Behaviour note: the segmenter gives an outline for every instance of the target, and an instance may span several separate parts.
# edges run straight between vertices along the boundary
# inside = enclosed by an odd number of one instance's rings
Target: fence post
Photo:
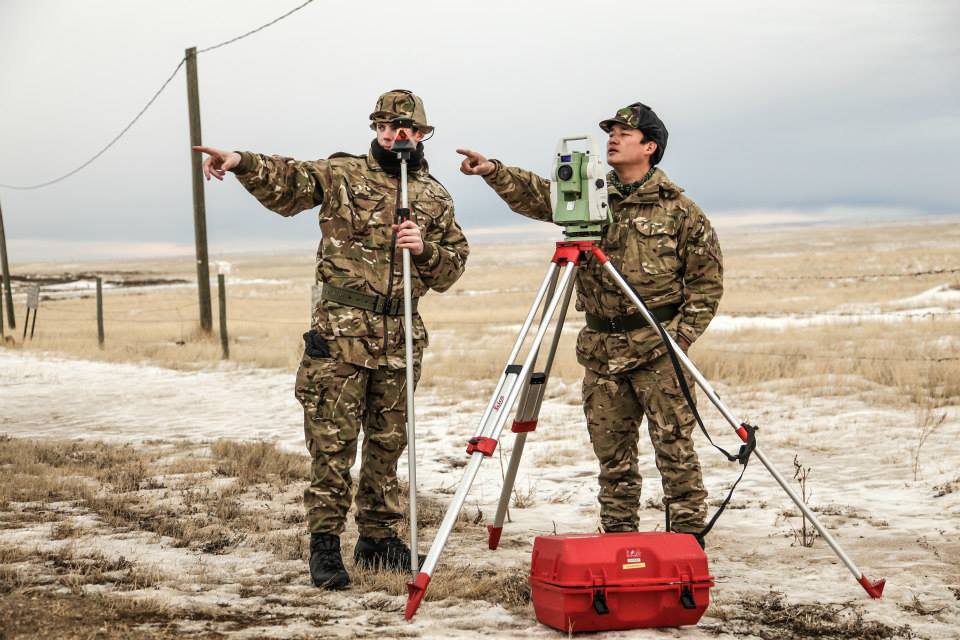
[[[225,278],[224,273],[218,273],[218,280],[219,316],[219,329],[222,352],[222,359],[229,359],[229,348],[227,328],[226,311]]]
[[[105,341],[104,328],[102,290],[102,278],[98,275],[96,278],[96,295],[97,317],[98,341],[98,345],[103,350]]]

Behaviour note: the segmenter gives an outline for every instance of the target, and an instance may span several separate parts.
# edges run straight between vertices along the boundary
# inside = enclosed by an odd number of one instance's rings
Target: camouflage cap
[[[411,118],[416,128],[427,135],[435,129],[427,123],[423,101],[411,91],[403,89],[395,89],[382,94],[377,101],[374,111],[370,114],[371,128],[375,130],[377,123],[387,123],[399,118]]]
[[[609,133],[614,124],[619,124],[642,131],[645,137],[657,143],[657,149],[651,158],[651,165],[656,165],[661,160],[666,148],[668,137],[668,130],[663,122],[650,107],[640,102],[636,102],[628,106],[618,110],[613,118],[606,119],[599,123],[600,128]]]

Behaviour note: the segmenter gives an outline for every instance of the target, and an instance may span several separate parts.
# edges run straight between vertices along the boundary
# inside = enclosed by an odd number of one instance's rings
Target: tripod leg
[[[492,455],[505,422],[520,392],[520,385],[510,384],[506,397],[497,401],[495,410],[489,413],[492,419],[483,425],[480,436],[472,438],[467,450],[471,455],[465,474],[448,508],[420,572],[413,583],[408,583],[409,594],[405,614],[407,620],[412,618],[422,600],[436,565],[484,457]],[[545,315],[539,324],[529,352],[523,364],[513,376],[513,382],[527,378],[535,360],[537,350],[560,303],[559,291],[565,291],[571,281],[575,266],[572,262],[565,265],[556,293],[549,302]],[[557,264],[552,263],[547,275],[556,274]],[[546,280],[538,298],[546,291]]]
[[[516,434],[511,457],[505,477],[493,525],[488,525],[488,548],[494,551],[498,546],[511,494],[528,433],[535,430],[546,386],[561,336],[574,285],[572,279],[563,294],[564,296],[561,309],[545,364],[543,373],[531,375],[520,399],[519,408],[512,429]]]
[[[867,578],[803,501],[757,447],[753,452],[806,518],[811,521],[818,532],[872,598],[881,598],[885,580],[872,581]],[[669,334],[664,333],[665,338],[673,349],[679,361],[744,442],[748,439],[748,432],[720,398],[711,385]],[[615,267],[599,249],[594,249],[594,253],[605,269],[627,296],[637,307],[648,323],[652,326],[657,326],[657,322],[648,308]]]
[[[554,290],[558,274],[556,264],[551,263],[541,284],[525,319],[515,342],[507,359],[508,364],[501,375],[493,393],[481,417],[474,435],[475,438],[481,434],[495,408],[501,403],[504,397],[503,391],[516,365],[513,364],[517,358],[538,310],[545,299],[549,300],[553,295],[547,296],[547,292]]]

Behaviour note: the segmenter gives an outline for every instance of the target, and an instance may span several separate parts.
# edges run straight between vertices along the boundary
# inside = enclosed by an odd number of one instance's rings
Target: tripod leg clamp
[[[535,430],[538,422],[536,419],[528,421],[519,421],[515,420],[512,424],[512,432],[518,433],[531,432]]]
[[[466,451],[471,455],[476,452],[480,452],[488,457],[492,455],[496,448],[497,444],[497,440],[487,437],[474,437],[469,440]]]

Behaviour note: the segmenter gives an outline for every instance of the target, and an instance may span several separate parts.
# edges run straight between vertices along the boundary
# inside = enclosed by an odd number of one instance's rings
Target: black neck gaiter
[[[375,159],[387,174],[397,177],[400,173],[400,161],[395,152],[384,149],[375,138],[371,144],[371,151]],[[415,150],[411,153],[408,162],[408,170],[412,172],[416,171],[420,168],[424,155],[423,143],[418,143]]]

